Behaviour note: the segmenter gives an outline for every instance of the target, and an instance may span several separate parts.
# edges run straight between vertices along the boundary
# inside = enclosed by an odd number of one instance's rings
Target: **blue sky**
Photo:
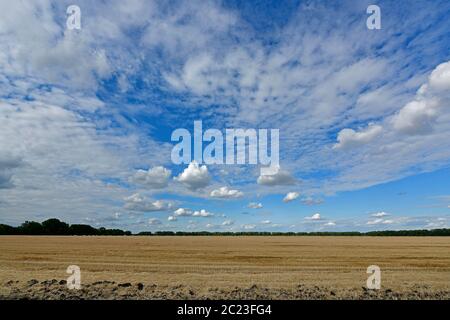
[[[450,216],[450,3],[446,1],[143,1],[0,1],[0,222],[16,225],[26,220],[42,220],[53,216],[72,223],[88,223],[96,226],[117,227],[134,231],[179,230],[240,231],[334,231],[433,228],[449,227]],[[194,120],[202,120],[204,129],[212,128],[225,132],[226,128],[280,129],[280,168],[272,178],[262,175],[258,165],[235,165],[173,164],[171,133],[178,128],[185,128],[193,133]],[[381,8],[381,30],[368,30],[366,8],[373,3]],[[81,9],[81,30],[68,30],[66,8],[74,4]]]

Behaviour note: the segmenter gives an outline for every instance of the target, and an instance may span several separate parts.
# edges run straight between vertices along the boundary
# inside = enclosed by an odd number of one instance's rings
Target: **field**
[[[0,236],[0,297],[10,299],[22,298],[43,299],[77,299],[82,298],[105,299],[202,299],[209,298],[240,299],[335,299],[339,298],[362,299],[380,298],[393,299],[426,299],[431,298],[450,299],[450,237],[243,237],[88,237]],[[82,290],[68,290],[65,284],[66,270],[69,265],[78,265],[81,270]],[[366,290],[367,275],[366,270],[369,265],[378,265],[381,269],[381,290]]]

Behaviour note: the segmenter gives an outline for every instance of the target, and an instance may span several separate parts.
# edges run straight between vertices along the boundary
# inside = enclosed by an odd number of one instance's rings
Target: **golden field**
[[[195,292],[194,297],[204,295],[213,290],[229,293],[231,289],[255,287],[271,290],[296,290],[300,286],[307,288],[323,288],[338,295],[343,290],[348,294],[365,286],[367,277],[366,270],[369,265],[377,265],[381,268],[382,288],[393,292],[412,291],[438,291],[448,294],[450,287],[450,237],[353,237],[251,236],[245,237],[193,236],[150,236],[109,237],[47,236],[0,236],[0,293],[6,298],[11,292],[13,286],[16,293],[26,288],[21,286],[31,279],[41,281],[55,279],[59,281],[68,277],[66,270],[69,265],[77,265],[81,268],[82,284],[108,280],[117,283],[142,283],[153,287],[186,288]]]

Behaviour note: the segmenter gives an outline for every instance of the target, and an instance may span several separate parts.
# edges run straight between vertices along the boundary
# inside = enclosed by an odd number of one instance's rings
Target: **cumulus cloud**
[[[262,203],[260,203],[252,202],[248,204],[248,208],[254,209],[258,209],[263,208],[263,207]]]
[[[437,101],[432,101],[423,100],[419,101],[414,101],[410,102],[402,108],[399,112],[393,119],[393,125],[395,129],[403,133],[410,134],[424,134],[432,131],[433,124],[438,115],[437,109],[438,103]]]
[[[192,211],[188,209],[183,208],[179,208],[174,211],[174,216],[190,216],[192,215]]]
[[[450,60],[437,66],[431,73],[426,84],[422,85],[418,91],[414,100],[408,103],[392,118],[392,122],[394,129],[400,132],[411,135],[426,134],[432,131],[436,120],[444,112],[448,112],[448,110],[444,110],[450,102]]]
[[[189,189],[196,190],[205,187],[209,184],[210,180],[210,176],[206,165],[199,166],[199,165],[196,161],[192,161],[188,166],[179,176],[174,178],[176,180],[186,185]]]
[[[168,217],[168,221],[174,222],[172,221],[177,221],[177,218],[174,216],[170,216]]]
[[[222,187],[221,187],[218,189],[211,191],[210,196],[216,198],[229,199],[234,198],[238,198],[243,196],[243,192],[234,189],[230,189],[226,186]]]
[[[313,215],[309,217],[305,217],[306,220],[312,220],[314,221],[321,220],[321,215],[318,213],[317,213],[313,214]]]
[[[283,200],[283,202],[287,202],[286,203],[294,200],[298,198],[300,194],[297,192],[291,192],[287,193]]]
[[[333,146],[334,149],[344,149],[366,144],[370,142],[382,133],[382,127],[379,125],[369,125],[368,127],[359,131],[358,132],[352,129],[347,129],[349,128],[344,129],[339,132],[337,137],[338,143]]]
[[[204,209],[200,209],[202,210],[194,211],[192,214],[193,217],[210,217],[214,216],[214,214],[209,212]]]
[[[260,224],[267,224],[265,225],[270,224],[273,223],[269,220],[264,220],[260,222],[262,223]]]
[[[328,221],[330,222],[327,222],[323,225],[326,226],[336,226],[336,223],[332,221]]]
[[[251,230],[256,228],[256,225],[252,224],[246,224],[242,225],[242,228],[245,230]]]
[[[130,180],[135,183],[141,184],[152,189],[159,189],[167,187],[171,175],[171,171],[161,166],[157,166],[152,168],[147,171],[143,170],[138,170]]]
[[[170,210],[173,205],[171,202],[160,200],[153,201],[146,198],[138,193],[137,193],[125,198],[125,203],[124,208],[128,210],[144,212],[163,211]]]
[[[187,209],[185,208],[178,208],[178,209],[174,211],[174,217],[192,216],[193,217],[210,217],[214,216],[214,214],[204,209],[194,211],[194,210]]]
[[[291,175],[288,171],[282,170],[282,169],[278,167],[274,174],[270,175],[260,175],[257,180],[257,183],[261,185],[270,186],[274,186],[291,185],[295,184],[296,181]]]

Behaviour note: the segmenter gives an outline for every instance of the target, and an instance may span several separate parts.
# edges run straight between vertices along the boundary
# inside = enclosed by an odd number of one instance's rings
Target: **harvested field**
[[[68,299],[90,298],[95,299],[194,299],[218,298],[231,299],[331,299],[342,298],[359,299],[374,298],[405,299],[450,298],[450,238],[440,237],[286,237],[282,236],[264,237],[90,237],[0,236],[0,294],[1,298]],[[378,265],[382,270],[381,291],[365,290],[367,276],[366,270],[369,265]],[[69,265],[78,265],[81,269],[82,290],[67,290],[65,283],[67,277],[66,270]]]

